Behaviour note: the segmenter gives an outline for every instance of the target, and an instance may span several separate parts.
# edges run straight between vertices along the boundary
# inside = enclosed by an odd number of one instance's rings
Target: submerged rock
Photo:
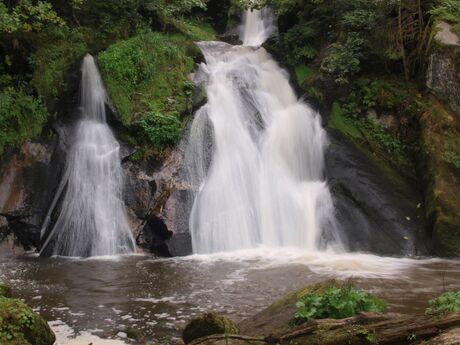
[[[56,339],[54,334],[48,325],[46,321],[37,314],[32,311],[32,309],[19,300],[0,297],[0,344],[5,345],[53,345]]]
[[[221,334],[239,334],[240,331],[238,326],[231,320],[213,313],[209,313],[202,316],[191,321],[185,328],[183,332],[183,339],[186,344],[190,343],[194,340],[204,337],[212,335]]]

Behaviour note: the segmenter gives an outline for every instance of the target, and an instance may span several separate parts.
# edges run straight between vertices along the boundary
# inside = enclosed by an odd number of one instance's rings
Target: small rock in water
[[[118,334],[117,332],[117,336],[120,338],[127,338],[127,333],[123,332],[119,332]]]
[[[406,240],[409,240],[409,237],[406,236],[402,237]]]
[[[406,220],[409,221],[412,219],[410,217],[406,217]]]

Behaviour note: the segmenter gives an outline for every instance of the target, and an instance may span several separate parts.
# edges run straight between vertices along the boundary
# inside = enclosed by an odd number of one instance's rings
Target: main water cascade
[[[50,252],[49,245],[52,249],[52,255],[79,257],[113,255],[130,253],[134,251],[135,243],[127,221],[125,208],[122,198],[123,174],[120,161],[119,151],[120,147],[106,121],[105,105],[107,97],[98,69],[92,56],[86,54],[82,66],[81,97],[81,118],[76,127],[74,141],[68,155],[63,179],[42,228],[42,236],[44,236],[52,215],[63,192],[62,205],[57,219],[41,250],[41,254]]]
[[[289,82],[287,73],[281,69],[265,49],[259,47],[273,32],[269,10],[245,12],[241,36],[244,46],[233,46],[220,42],[204,42],[199,44],[206,60],[196,78],[205,82],[209,102],[198,111],[192,124],[186,158],[189,169],[189,181],[196,193],[190,219],[190,226],[194,251],[201,254],[252,248],[262,245],[273,247],[293,246],[309,250],[323,249],[332,246],[341,249],[341,242],[334,216],[334,209],[330,193],[324,178],[324,151],[327,144],[326,134],[321,125],[320,116],[309,106],[297,98]],[[211,139],[213,150],[208,150]]]

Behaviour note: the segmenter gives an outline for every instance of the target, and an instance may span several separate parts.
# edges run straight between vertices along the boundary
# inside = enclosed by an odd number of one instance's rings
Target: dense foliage
[[[135,0],[123,0],[112,2],[97,0],[74,0],[65,2],[24,0],[20,2],[0,0],[0,91],[2,104],[0,124],[3,129],[0,141],[0,151],[5,147],[12,147],[39,134],[44,124],[50,117],[44,104],[54,113],[53,105],[68,86],[69,71],[77,69],[80,59],[88,52],[96,52],[111,47],[100,57],[106,71],[115,72],[109,78],[110,90],[113,94],[116,106],[126,123],[136,123],[142,128],[140,121],[145,113],[152,111],[174,116],[185,111],[188,88],[185,84],[186,74],[190,72],[196,48],[192,48],[191,40],[214,39],[214,34],[204,15],[207,0],[148,0],[140,2]],[[114,86],[116,82],[126,83],[126,90]],[[142,92],[141,98],[136,92]],[[128,61],[121,61],[126,56]],[[169,65],[173,66],[170,72]]]
[[[147,139],[155,148],[159,149],[175,143],[180,135],[182,126],[179,116],[190,109],[190,100],[188,75],[193,67],[193,54],[194,46],[182,36],[168,35],[148,31],[130,39],[118,42],[99,54],[99,63],[110,96],[125,126],[133,126],[140,125],[143,137]]]
[[[42,126],[46,122],[48,114],[45,107],[40,99],[26,93],[25,90],[8,88],[0,91],[0,154],[7,147],[16,145],[27,139],[40,134]]]
[[[445,292],[438,297],[431,300],[428,303],[429,306],[426,311],[427,314],[452,313],[460,313],[460,291],[453,291],[449,292]]]
[[[329,318],[340,319],[350,317],[358,314],[361,312],[383,312],[386,308],[384,301],[363,291],[357,289],[351,286],[344,287],[332,287],[327,289],[323,292],[318,294],[308,294],[302,298],[296,303],[297,309],[295,316],[295,324],[300,324],[312,319],[322,319]]]

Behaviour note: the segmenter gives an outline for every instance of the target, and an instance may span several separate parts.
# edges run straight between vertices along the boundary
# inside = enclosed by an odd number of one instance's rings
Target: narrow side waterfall
[[[85,56],[82,67],[81,96],[81,119],[76,126],[74,142],[68,154],[66,168],[62,182],[46,220],[42,230],[42,237],[51,213],[52,213],[62,192],[66,193],[62,198],[62,205],[56,222],[43,246],[41,253],[45,251],[52,244],[52,255],[57,255],[77,257],[99,256],[123,254],[133,252],[135,248],[135,242],[127,222],[125,208],[122,199],[123,174],[120,161],[119,151],[120,147],[106,121],[105,105],[106,101],[106,94],[101,77],[94,60],[90,54]]]
[[[307,105],[298,99],[289,83],[287,73],[281,69],[265,49],[246,46],[233,46],[220,42],[204,42],[199,45],[206,59],[196,77],[206,84],[208,103],[198,111],[192,125],[186,158],[189,169],[189,181],[196,193],[190,219],[193,248],[195,253],[211,253],[257,247],[261,245],[272,247],[294,246],[308,250],[316,250],[328,247],[341,248],[339,233],[336,228],[332,199],[324,177],[324,151],[327,144],[326,134],[321,125],[320,116]],[[268,34],[261,11],[246,12],[243,39],[246,45],[259,46]],[[211,157],[205,153],[212,151]]]

